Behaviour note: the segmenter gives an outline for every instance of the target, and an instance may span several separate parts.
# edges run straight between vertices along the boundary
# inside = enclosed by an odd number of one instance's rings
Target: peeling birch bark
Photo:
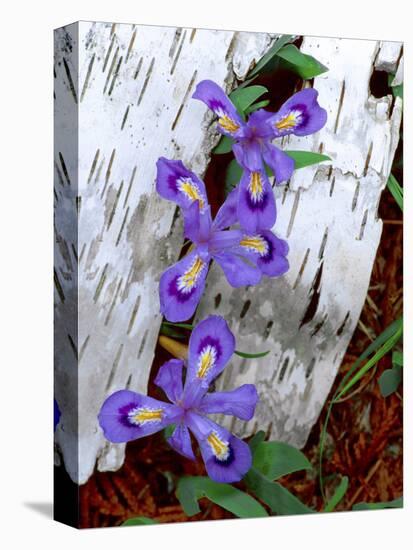
[[[282,440],[299,447],[303,446],[324,404],[357,323],[367,294],[370,276],[382,230],[382,223],[377,214],[381,193],[387,182],[399,136],[402,101],[388,96],[377,99],[369,93],[369,82],[374,69],[400,73],[402,44],[361,40],[321,38],[304,38],[301,50],[314,56],[329,68],[328,72],[314,79],[314,86],[319,92],[319,102],[328,112],[328,123],[321,132],[304,138],[288,137],[282,144],[285,149],[323,152],[332,158],[332,165],[318,165],[298,170],[287,185],[276,188],[278,217],[274,230],[281,237],[287,239],[290,246],[290,271],[281,279],[268,279],[257,287],[234,289],[228,286],[219,268],[214,266],[208,275],[206,292],[197,313],[199,319],[210,313],[220,314],[228,320],[237,339],[238,348],[249,352],[270,350],[270,354],[262,359],[248,360],[235,358],[217,383],[217,389],[233,388],[245,383],[256,383],[261,399],[253,422],[228,422],[228,418],[218,417],[219,421],[243,437],[261,429],[265,430],[271,439]]]
[[[159,156],[178,158],[199,174],[204,173],[216,136],[202,103],[189,100],[196,83],[209,77],[228,89],[235,78],[244,78],[250,66],[266,52],[273,39],[270,35],[221,31],[82,22],[55,30],[55,395],[63,414],[56,433],[56,444],[69,474],[76,483],[86,483],[97,462],[99,470],[117,470],[124,460],[124,445],[108,445],[98,425],[97,415],[104,400],[111,392],[126,388],[145,393],[160,325],[158,283],[161,272],[176,260],[182,244],[182,227],[174,205],[158,198],[155,189],[155,163]]]

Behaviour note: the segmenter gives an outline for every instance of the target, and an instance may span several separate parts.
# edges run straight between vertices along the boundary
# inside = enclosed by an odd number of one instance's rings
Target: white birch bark
[[[182,243],[182,227],[173,204],[160,199],[155,190],[155,163],[159,156],[178,158],[201,175],[206,167],[215,136],[211,128],[211,119],[200,102],[189,100],[197,82],[208,77],[229,89],[235,76],[242,79],[252,64],[264,54],[273,39],[269,35],[207,30],[83,22],[55,30],[55,306],[55,395],[63,414],[56,433],[56,443],[69,475],[77,483],[86,483],[97,462],[99,470],[115,470],[122,465],[125,445],[112,445],[106,442],[98,425],[97,415],[104,400],[111,392],[126,388],[145,393],[160,325],[158,283],[161,272],[176,260]]]
[[[401,114],[401,100],[388,96],[377,99],[369,92],[369,82],[373,71],[377,69],[400,74],[401,44],[360,40],[321,38],[304,38],[301,50],[314,56],[329,68],[328,72],[314,79],[314,86],[319,92],[319,102],[328,112],[327,126],[317,134],[303,138],[289,137],[282,142],[285,149],[323,152],[332,158],[331,165],[319,165],[298,170],[287,185],[276,188],[278,216],[274,231],[289,242],[290,271],[280,279],[268,279],[259,286],[234,290],[228,286],[219,268],[215,265],[208,276],[206,293],[197,313],[198,319],[213,312],[228,318],[237,340],[238,348],[247,352],[271,350],[267,358],[251,360],[234,359],[216,386],[229,389],[244,383],[256,383],[260,396],[260,402],[253,422],[228,421],[227,417],[218,419],[243,437],[263,428],[272,439],[283,440],[299,447],[304,445],[325,401],[359,318],[368,288],[372,268],[382,230],[382,222],[377,215],[379,200],[388,178],[399,137]]]

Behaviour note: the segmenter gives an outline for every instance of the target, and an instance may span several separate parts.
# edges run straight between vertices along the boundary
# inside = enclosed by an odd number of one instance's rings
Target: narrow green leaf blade
[[[181,504],[185,513],[189,516],[196,514],[200,511],[198,500],[201,498],[206,497],[211,501],[232,513],[237,517],[243,518],[262,517],[269,516],[263,506],[252,497],[246,493],[228,484],[215,482],[207,477],[184,477],[179,481],[177,491],[177,497]]]
[[[355,504],[351,509],[355,511],[366,510],[374,510],[392,508],[403,508],[403,497],[398,498],[387,502],[383,502],[371,503],[363,502]]]
[[[295,161],[295,169],[297,169],[305,167],[326,161],[331,161],[331,158],[328,156],[323,154],[306,151],[298,151],[288,150],[283,152]]]
[[[258,62],[254,68],[249,75],[249,77],[253,77],[262,71],[266,66],[276,55],[279,50],[289,42],[293,39],[293,35],[282,35],[277,39],[273,45],[269,50]]]
[[[228,153],[232,150],[232,146],[234,142],[235,141],[228,136],[222,136],[219,142],[212,152],[214,154],[224,154]]]
[[[249,107],[245,110],[245,114],[248,115],[257,110],[263,108],[265,108],[271,102],[268,100],[265,100],[255,103]]]
[[[329,501],[326,505],[324,509],[325,512],[332,512],[341,501],[344,497],[347,491],[349,483],[349,480],[347,476],[343,476],[333,495]]]
[[[311,464],[302,452],[292,446],[282,442],[274,441],[260,443],[255,450],[253,458],[253,467],[270,480],[275,480],[296,471],[313,469]]]
[[[252,467],[244,479],[250,490],[261,500],[269,506],[272,512],[278,515],[290,515],[314,513],[314,511],[308,507],[280,484],[272,482],[253,467]]]
[[[394,367],[390,369],[386,369],[381,375],[379,379],[379,385],[380,391],[383,397],[389,396],[395,392],[398,388],[401,382],[402,378],[402,367],[398,366],[394,366]]]
[[[390,174],[389,179],[388,177],[387,185],[390,191],[398,205],[401,210],[403,211],[403,189],[400,185],[397,180],[393,175],[394,174]]]
[[[150,518],[149,518],[142,516],[138,516],[140,517],[130,518],[122,523],[121,525],[123,526],[127,526],[144,525],[158,524],[158,522]]]
[[[254,358],[260,358],[264,357],[270,353],[270,351],[269,350],[264,352],[253,353],[249,353],[238,351],[240,350],[235,350],[234,353],[239,356],[243,358],[251,359]]]
[[[267,88],[261,85],[254,85],[243,88],[238,88],[233,91],[229,96],[231,100],[234,104],[237,109],[240,113],[245,113],[245,110],[251,105],[260,97],[264,94],[268,92]]]
[[[329,69],[312,56],[301,52],[294,44],[288,44],[279,50],[276,55],[285,61],[292,70],[304,79],[311,79],[327,71]]]

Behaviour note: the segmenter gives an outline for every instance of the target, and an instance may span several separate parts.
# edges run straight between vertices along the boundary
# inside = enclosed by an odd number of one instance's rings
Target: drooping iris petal
[[[174,403],[181,399],[183,391],[183,379],[182,377],[184,364],[182,360],[176,359],[172,359],[161,366],[154,381],[156,385],[162,389],[169,400]]]
[[[164,198],[176,203],[185,210],[195,201],[199,201],[201,213],[208,204],[205,187],[204,183],[192,172],[187,169],[181,161],[175,160],[170,160],[162,157],[157,160],[157,169],[156,188],[158,193]]]
[[[185,387],[193,381],[208,385],[221,373],[234,351],[235,347],[235,339],[226,322],[221,316],[210,316],[196,325],[191,334],[189,345],[188,366]]]
[[[244,170],[239,186],[238,217],[242,228],[251,233],[253,233],[261,229],[269,229],[274,225],[276,218],[276,208],[274,194],[267,176],[264,171],[251,172],[248,170]]]
[[[214,113],[218,118],[218,129],[223,133],[231,137],[236,137],[242,133],[242,129],[244,124],[234,105],[221,87],[211,80],[203,80],[198,84],[192,97],[205,103]]]
[[[116,443],[125,442],[140,438],[160,431],[168,425],[177,421],[182,417],[182,412],[179,407],[159,401],[150,397],[126,390],[122,390],[114,393],[107,398],[103,404],[98,417],[100,425],[104,432],[105,437],[110,441]]]
[[[239,254],[235,252],[224,251],[226,252],[217,253],[213,255],[214,260],[219,264],[222,269],[229,284],[235,288],[249,285],[253,286],[259,283],[262,275],[260,269],[258,269],[256,265],[248,261],[248,256]]]
[[[280,109],[270,120],[274,133],[274,137],[279,137],[293,133],[298,136],[305,136],[316,132],[322,128],[325,124],[327,119],[327,112],[317,102],[318,92],[312,88],[308,88],[296,93],[284,103]]]
[[[291,177],[294,170],[295,164],[294,160],[292,158],[275,146],[271,144],[267,144],[263,149],[263,157],[265,162],[272,170],[277,184],[286,181]]]
[[[214,231],[225,229],[236,223],[238,219],[237,213],[238,195],[238,188],[234,188],[228,195],[225,201],[218,211],[216,215],[212,226]]]
[[[227,415],[232,415],[243,420],[250,420],[254,415],[255,410],[259,397],[256,389],[253,384],[245,384],[231,391],[208,393],[203,397],[199,407],[199,411],[208,414],[220,413]]]
[[[261,171],[263,166],[261,146],[258,141],[252,140],[241,140],[233,145],[232,149],[234,153],[236,159],[238,163],[245,169],[251,171]]]
[[[270,277],[279,276],[287,272],[289,268],[289,264],[286,257],[289,249],[286,241],[277,237],[272,231],[264,230],[256,234],[250,235],[244,235],[240,243],[240,247],[253,263],[254,262],[263,274]]]
[[[217,424],[207,418],[192,412],[188,416],[187,424],[197,440],[199,444],[207,472],[210,478],[217,482],[224,483],[234,483],[241,480],[251,467],[252,463],[252,458],[250,449],[248,445]]]
[[[190,435],[189,431],[185,424],[182,423],[177,425],[171,437],[170,436],[167,440],[173,449],[185,457],[195,461],[195,458],[192,447]]]
[[[190,318],[195,311],[203,292],[209,264],[209,258],[202,258],[195,247],[194,250],[174,265],[166,270],[161,276],[159,288],[160,296],[160,305],[161,313],[170,321],[175,322],[184,321]]]

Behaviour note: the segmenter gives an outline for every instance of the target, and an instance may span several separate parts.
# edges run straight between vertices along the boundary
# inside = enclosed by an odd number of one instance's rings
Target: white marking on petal
[[[197,286],[197,283],[202,273],[206,267],[206,263],[198,256],[196,256],[193,261],[189,268],[178,278],[177,285],[178,290],[184,293],[189,293],[193,288]]]
[[[254,236],[244,236],[242,240],[240,241],[240,245],[255,253],[257,253],[261,256],[265,256],[268,254],[269,246],[267,240],[263,237],[259,235]]]
[[[274,124],[277,130],[281,131],[281,132],[290,130],[297,127],[301,123],[302,117],[302,112],[299,110],[291,110],[288,114],[277,120]]]
[[[226,440],[221,439],[216,431],[214,431],[208,436],[207,440],[214,455],[217,459],[223,461],[227,459],[229,455],[229,442],[225,441]]]
[[[200,378],[204,378],[215,364],[217,356],[217,352],[215,346],[208,345],[201,351],[198,362],[198,366],[197,377]]]
[[[177,182],[177,186],[180,191],[189,199],[193,202],[197,200],[199,201],[200,210],[202,211],[205,205],[205,201],[203,196],[197,184],[189,178],[181,177]]]
[[[128,418],[131,423],[140,426],[153,422],[161,422],[163,418],[164,412],[163,408],[154,409],[146,407],[138,407],[128,412]]]

